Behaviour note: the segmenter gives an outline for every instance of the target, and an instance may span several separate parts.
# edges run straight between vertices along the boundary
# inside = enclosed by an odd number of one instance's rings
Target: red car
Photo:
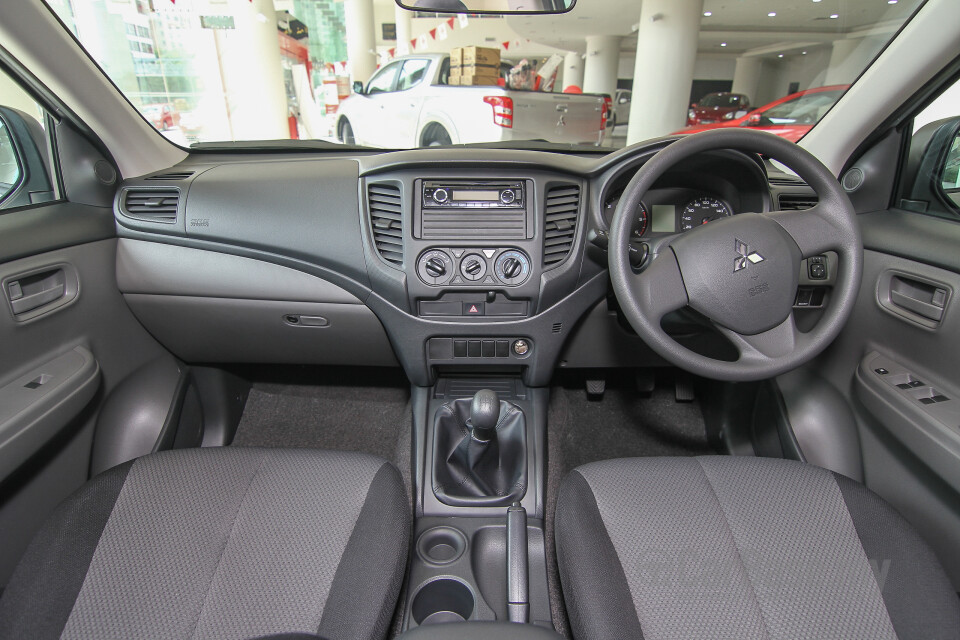
[[[794,142],[799,141],[825,114],[850,86],[848,85],[834,85],[805,90],[786,96],[761,107],[741,117],[710,124],[690,127],[674,133],[686,134],[724,127],[748,127],[770,132]]]
[[[145,105],[142,111],[149,122],[157,129],[166,131],[179,124],[180,116],[175,106],[169,103]]]
[[[687,126],[707,124],[729,120],[744,114],[750,109],[750,101],[747,95],[727,92],[708,93],[697,103],[692,104],[688,113]]]

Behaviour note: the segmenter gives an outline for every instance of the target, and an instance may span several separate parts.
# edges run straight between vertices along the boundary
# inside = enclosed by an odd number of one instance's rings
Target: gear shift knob
[[[471,403],[470,420],[474,439],[482,441],[488,441],[496,437],[496,427],[499,421],[500,405],[499,398],[494,391],[487,389],[482,389],[475,394]]]

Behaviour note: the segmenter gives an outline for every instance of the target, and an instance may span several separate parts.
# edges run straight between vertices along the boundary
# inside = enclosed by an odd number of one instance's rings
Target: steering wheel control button
[[[497,259],[495,266],[495,274],[500,281],[508,285],[519,285],[526,281],[530,274],[530,262],[526,254],[516,250],[510,250],[501,254]]]
[[[820,256],[814,256],[808,259],[808,275],[811,280],[826,280],[828,276],[826,256]]]
[[[480,281],[487,274],[487,264],[485,259],[480,255],[473,253],[465,256],[461,261],[460,266],[460,270],[464,278],[472,282]]]
[[[522,339],[519,339],[513,342],[512,349],[515,355],[522,357],[528,354],[530,350],[530,345],[527,341]]]
[[[463,304],[463,316],[485,316],[485,303],[481,302],[467,302]]]
[[[417,264],[417,271],[420,278],[426,283],[430,285],[440,285],[447,284],[454,274],[453,263],[452,259],[445,252],[438,250],[430,250],[421,255]]]

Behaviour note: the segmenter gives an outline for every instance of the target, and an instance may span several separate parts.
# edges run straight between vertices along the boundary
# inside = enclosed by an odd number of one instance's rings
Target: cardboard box
[[[499,65],[491,65],[471,64],[469,65],[463,65],[460,69],[462,74],[485,75],[499,75],[500,69]]]
[[[459,86],[497,86],[499,79],[499,75],[494,73],[489,73],[477,74],[464,72],[459,79]]]
[[[462,77],[462,71],[460,67],[451,67],[449,72],[448,85],[455,86],[459,85]]]
[[[488,67],[499,67],[500,63],[500,49],[472,46],[470,47],[464,47],[462,51],[462,65],[466,67],[476,65]]]
[[[462,47],[458,47],[451,50],[450,55],[450,61],[451,69],[458,68],[463,65],[463,60],[464,50]]]

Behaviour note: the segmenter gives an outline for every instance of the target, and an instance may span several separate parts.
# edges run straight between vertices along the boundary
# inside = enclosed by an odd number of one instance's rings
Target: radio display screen
[[[485,201],[494,202],[499,201],[500,196],[498,190],[454,190],[451,198],[455,201]]]

